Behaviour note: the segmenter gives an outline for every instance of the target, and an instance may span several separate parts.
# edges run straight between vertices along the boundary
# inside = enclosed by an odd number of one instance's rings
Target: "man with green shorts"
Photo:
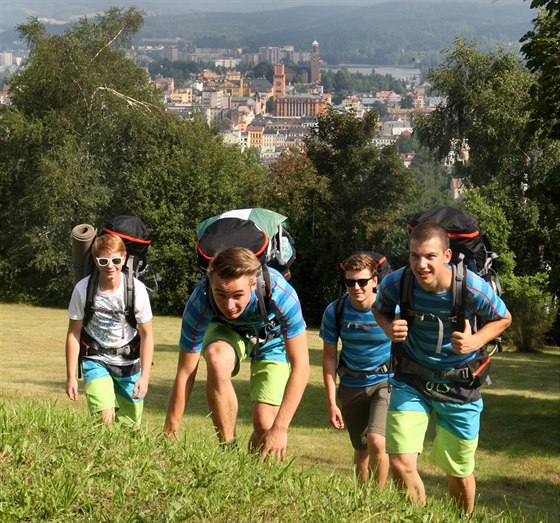
[[[251,359],[250,392],[252,403],[253,432],[249,440],[249,448],[260,452],[264,459],[267,454],[284,460],[287,444],[287,430],[301,399],[309,377],[309,358],[305,324],[299,300],[293,287],[275,269],[270,269],[271,290],[265,323],[256,290],[261,263],[249,249],[233,247],[218,252],[209,264],[206,277],[201,280],[187,301],[183,315],[178,369],[168,406],[164,432],[169,437],[177,432],[193,388],[201,351],[206,361],[207,369],[207,397],[212,419],[219,441],[223,444],[235,443],[238,402],[231,378],[239,372],[240,364],[248,355]]]
[[[393,480],[405,490],[413,501],[421,504],[425,503],[425,488],[417,470],[417,457],[422,450],[425,433],[431,413],[436,414],[436,433],[430,457],[447,475],[450,494],[467,514],[473,513],[476,491],[474,472],[474,458],[477,445],[482,407],[480,384],[460,381],[466,366],[479,362],[482,369],[481,348],[501,334],[511,324],[511,316],[504,303],[484,280],[469,270],[466,271],[465,324],[463,331],[451,329],[452,295],[452,270],[449,264],[452,256],[447,231],[436,222],[422,222],[413,229],[409,238],[409,256],[415,319],[410,323],[394,311],[399,304],[401,278],[404,268],[389,274],[380,284],[374,313],[378,323],[396,346],[395,354],[397,361],[387,419],[386,444]],[[471,327],[475,315],[485,321],[484,326],[474,333]]]

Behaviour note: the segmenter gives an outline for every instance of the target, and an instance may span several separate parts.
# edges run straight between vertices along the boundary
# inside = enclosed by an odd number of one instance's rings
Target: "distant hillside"
[[[426,68],[441,61],[441,50],[450,45],[457,36],[462,35],[468,40],[475,38],[482,49],[491,49],[500,44],[518,50],[520,37],[531,27],[531,20],[536,14],[529,7],[530,2],[522,0],[473,0],[469,1],[443,0],[329,0],[283,0],[284,9],[273,11],[269,9],[278,3],[271,0],[193,0],[185,2],[145,0],[76,0],[69,2],[34,0],[13,0],[2,7],[0,26],[0,44],[9,47],[16,36],[13,26],[31,16],[68,20],[73,17],[106,9],[112,5],[125,6],[133,4],[145,11],[145,24],[137,39],[150,38],[183,38],[200,47],[246,47],[256,52],[260,46],[292,44],[299,50],[308,50],[313,39],[320,42],[322,59],[331,64],[346,63],[419,65]],[[63,25],[50,26],[49,31],[61,31]],[[250,12],[256,5],[260,12]]]
[[[442,1],[424,2],[410,0],[388,2],[367,6],[308,6],[256,13],[194,13],[186,15],[147,17],[138,39],[162,36],[183,38],[203,47],[247,47],[255,51],[259,46],[293,44],[298,49],[309,49],[312,41],[317,40],[321,47],[321,57],[329,63],[409,64],[414,60],[421,65],[431,65],[440,61],[442,48],[449,46],[457,36],[462,35],[468,40],[476,38],[481,48],[489,49],[501,44],[517,50],[521,36],[531,27],[531,19],[535,16],[528,3],[498,2],[494,3]]]

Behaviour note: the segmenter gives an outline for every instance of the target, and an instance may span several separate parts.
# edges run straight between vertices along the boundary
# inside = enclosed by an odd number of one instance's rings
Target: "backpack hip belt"
[[[83,352],[83,356],[99,355],[122,356],[127,359],[137,359],[140,355],[140,336],[138,333],[129,343],[117,348],[108,348],[101,345],[84,330],[82,333],[80,340],[80,352]]]
[[[427,380],[436,379],[445,379],[459,383],[477,386],[480,386],[487,379],[490,361],[490,356],[485,350],[481,350],[477,357],[457,368],[436,370],[425,367],[412,359],[403,354],[399,358],[397,364],[397,372],[409,374],[417,375]]]
[[[387,361],[381,366],[375,369],[370,370],[366,371],[358,371],[348,368],[344,363],[340,363],[337,368],[337,372],[340,377],[345,376],[349,376],[353,378],[365,378],[376,375],[381,374],[388,374],[390,371],[390,361]]]

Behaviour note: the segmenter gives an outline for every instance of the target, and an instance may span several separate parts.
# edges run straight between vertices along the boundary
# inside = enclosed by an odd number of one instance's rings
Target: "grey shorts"
[[[367,433],[374,433],[385,436],[387,412],[390,395],[387,380],[378,384],[367,387],[350,387],[340,384],[338,393],[341,404],[341,412],[350,437],[353,448],[357,450],[367,450]]]

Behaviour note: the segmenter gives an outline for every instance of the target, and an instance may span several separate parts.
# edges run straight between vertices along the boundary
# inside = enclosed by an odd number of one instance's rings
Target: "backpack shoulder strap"
[[[337,338],[340,338],[341,331],[342,321],[346,299],[348,295],[348,292],[346,292],[338,298],[335,307],[335,322],[336,326]]]
[[[86,298],[84,306],[84,315],[82,323],[84,328],[91,320],[93,316],[94,308],[94,299],[97,292],[98,287],[99,283],[99,270],[95,267],[89,278],[86,293]]]
[[[411,268],[408,264],[401,275],[399,289],[399,302],[401,318],[406,319],[409,329],[414,318],[409,312],[414,309],[413,289],[414,279]]]
[[[451,289],[452,293],[452,301],[451,314],[452,330],[463,332],[465,327],[465,320],[466,316],[465,311],[467,283],[466,280],[466,269],[464,263],[464,256],[461,252],[459,255],[457,264],[452,264],[452,285]]]
[[[270,272],[267,266],[263,264],[257,274],[257,280],[256,291],[260,314],[265,324],[268,323],[268,318],[270,311],[270,305],[272,292],[272,288]]]
[[[129,256],[123,269],[122,273],[125,279],[125,291],[124,295],[125,317],[130,326],[136,329],[137,325],[137,321],[135,315],[135,293],[134,282],[133,257]]]

